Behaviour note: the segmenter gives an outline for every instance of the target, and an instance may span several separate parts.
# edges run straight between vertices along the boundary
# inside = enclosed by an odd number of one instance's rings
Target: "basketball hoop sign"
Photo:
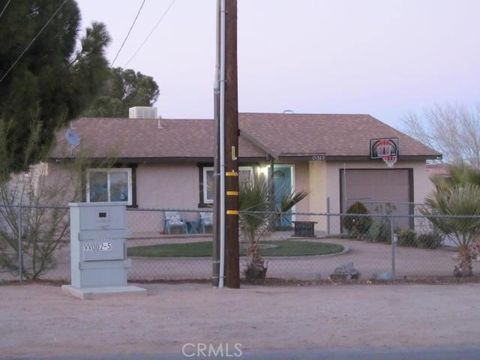
[[[389,168],[393,167],[397,161],[399,153],[399,138],[378,138],[376,139],[370,139],[370,155],[371,159],[382,159],[386,163]]]

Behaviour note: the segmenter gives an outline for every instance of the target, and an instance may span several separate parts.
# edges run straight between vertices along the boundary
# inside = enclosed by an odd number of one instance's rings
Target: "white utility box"
[[[70,225],[71,285],[61,287],[76,297],[89,298],[99,295],[119,293],[146,293],[145,289],[127,285],[127,276],[128,270],[131,266],[131,260],[127,259],[126,240],[128,232],[126,225],[126,208],[124,204],[104,203],[70,203]]]

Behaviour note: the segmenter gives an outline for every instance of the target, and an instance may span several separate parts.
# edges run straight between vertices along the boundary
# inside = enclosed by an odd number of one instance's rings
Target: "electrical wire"
[[[126,68],[128,64],[132,61],[143,47],[149,39],[153,33],[163,20],[170,10],[176,1],[177,0],[172,0],[168,7],[167,8],[163,13],[159,19],[150,32],[145,39],[125,64],[124,68]]]
[[[0,19],[4,13],[9,5],[11,1],[12,0],[8,0],[6,4],[0,13]]]
[[[138,18],[141,12],[146,0],[143,0],[131,25],[128,32],[121,45],[115,57],[111,63],[111,67],[113,66],[120,53],[124,46],[132,30],[135,25]]]
[[[58,13],[63,7],[67,1],[68,0],[64,0],[62,3],[38,32],[26,47],[17,58],[4,74],[0,80],[0,84],[16,65],[24,55],[29,49],[35,41],[40,35],[43,31],[50,23],[55,17]]]

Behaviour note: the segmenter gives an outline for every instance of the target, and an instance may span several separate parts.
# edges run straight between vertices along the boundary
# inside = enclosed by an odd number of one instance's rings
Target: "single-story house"
[[[255,172],[269,174],[273,163],[274,185],[277,189],[308,191],[309,195],[294,210],[305,213],[344,212],[355,200],[421,203],[433,188],[426,167],[426,160],[440,158],[441,154],[369,115],[331,114],[306,114],[240,113],[239,118],[239,143],[240,181],[249,181]],[[80,146],[74,149],[66,140],[65,129],[58,132],[56,146],[48,158],[49,176],[57,176],[62,170],[64,162],[72,159],[80,149],[88,149],[91,159],[101,160],[109,156],[116,157],[115,167],[86,169],[84,183],[84,202],[113,201],[122,202],[131,207],[148,209],[199,209],[210,206],[214,200],[212,195],[214,140],[214,120],[146,118],[81,118],[74,121],[71,126],[80,137]],[[370,159],[370,140],[375,138],[398,138],[399,156],[395,167],[389,169],[381,159]],[[142,221],[143,231],[163,231],[163,221]],[[325,219],[316,218],[318,230],[326,229]],[[132,220],[134,231],[138,229]]]

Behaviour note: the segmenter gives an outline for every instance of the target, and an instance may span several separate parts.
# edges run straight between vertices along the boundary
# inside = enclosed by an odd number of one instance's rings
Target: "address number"
[[[111,252],[112,250],[112,243],[110,242],[102,242],[100,243],[85,243],[84,246],[84,251],[87,252]]]

